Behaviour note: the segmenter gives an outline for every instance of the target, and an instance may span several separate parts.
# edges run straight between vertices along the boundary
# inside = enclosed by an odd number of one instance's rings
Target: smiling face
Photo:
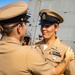
[[[50,39],[55,38],[56,34],[57,30],[58,32],[59,26],[57,25],[54,24],[50,25],[41,25],[41,31],[44,38],[45,39]]]

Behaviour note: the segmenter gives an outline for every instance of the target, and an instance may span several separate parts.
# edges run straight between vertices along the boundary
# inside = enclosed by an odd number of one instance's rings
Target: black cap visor
[[[51,25],[55,23],[55,22],[46,21],[40,20],[39,26],[40,25]]]
[[[3,24],[13,23],[20,22],[24,22],[28,23],[29,21],[27,20],[31,17],[25,13],[25,14],[20,15],[16,17],[5,20],[0,20],[0,24],[4,25]]]

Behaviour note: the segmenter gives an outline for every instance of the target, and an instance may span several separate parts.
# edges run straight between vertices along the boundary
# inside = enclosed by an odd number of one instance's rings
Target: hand
[[[71,60],[75,59],[74,58],[74,54],[73,50],[69,47],[66,53],[66,58],[70,59]]]

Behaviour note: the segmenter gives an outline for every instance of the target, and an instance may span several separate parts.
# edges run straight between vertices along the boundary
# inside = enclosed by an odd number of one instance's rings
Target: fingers
[[[68,52],[74,54],[73,49],[72,49],[69,47],[67,51]]]
[[[74,53],[73,49],[70,49],[70,51],[72,55],[72,61],[74,58]]]
[[[71,48],[72,54],[72,59],[74,59],[74,52]]]
[[[69,46],[68,51],[70,51],[71,50]]]
[[[72,54],[71,53],[69,53],[73,51],[70,49],[70,46],[66,52],[66,55]]]
[[[73,50],[69,47],[66,53],[66,56],[70,58],[72,61],[74,58],[74,54]]]

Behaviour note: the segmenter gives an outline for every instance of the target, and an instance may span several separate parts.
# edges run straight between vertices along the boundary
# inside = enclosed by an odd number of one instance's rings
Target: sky
[[[5,5],[13,2],[22,1],[28,2],[28,0],[0,0],[0,7],[4,6]]]

